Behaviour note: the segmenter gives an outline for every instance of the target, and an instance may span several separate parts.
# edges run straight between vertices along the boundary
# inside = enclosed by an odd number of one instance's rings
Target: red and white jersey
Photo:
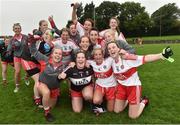
[[[81,23],[77,22],[76,27],[76,28],[79,33],[80,37],[84,36],[85,35],[85,31],[83,25]]]
[[[78,47],[73,41],[69,40],[68,40],[66,44],[63,43],[61,38],[59,39],[57,39],[57,40],[53,42],[55,48],[56,47],[60,47],[62,51],[63,58],[62,59],[63,64],[66,64],[67,62],[67,64],[72,60],[71,55],[72,55],[72,51],[78,49]]]
[[[130,86],[141,85],[141,80],[140,82],[136,67],[138,67],[143,64],[144,64],[144,57],[146,56],[137,56],[137,59],[135,60],[121,60],[119,57],[119,61],[116,63],[114,59],[112,65],[112,66],[114,74],[114,75],[116,78],[118,82],[119,83],[125,86]]]
[[[91,60],[88,60],[88,61],[93,68],[94,74],[96,78],[97,78],[95,83],[102,87],[111,87],[116,86],[117,82],[113,74],[112,64],[113,60],[110,56],[109,58],[105,59],[102,64],[98,65],[97,65],[95,61]]]

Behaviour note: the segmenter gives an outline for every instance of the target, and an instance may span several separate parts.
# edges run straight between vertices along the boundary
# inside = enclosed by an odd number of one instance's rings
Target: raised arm
[[[53,19],[53,16],[49,16],[48,19],[52,28],[56,31],[54,32],[60,36],[61,34],[61,30],[58,29]]]
[[[171,62],[175,61],[174,60],[174,59],[170,57],[173,55],[173,52],[171,48],[169,47],[165,47],[167,48],[163,49],[163,52],[158,54],[153,54],[147,55],[145,56],[145,60],[143,61],[147,62],[151,62],[162,59],[164,60],[165,59]]]
[[[41,63],[43,61],[48,62],[48,60],[49,58],[38,51],[36,47],[36,41],[40,39],[36,38],[33,38],[35,37],[31,35],[28,36],[28,41],[30,45],[29,47],[31,55],[32,56],[39,62]]]
[[[72,12],[72,20],[74,24],[77,24],[77,16],[76,12],[79,5],[79,3],[74,3],[76,4],[72,4],[73,9]]]

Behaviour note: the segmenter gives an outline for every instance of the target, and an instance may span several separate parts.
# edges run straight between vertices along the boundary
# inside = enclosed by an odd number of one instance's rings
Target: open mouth
[[[89,49],[88,48],[88,46],[83,46],[82,48],[85,50]]]
[[[78,64],[82,65],[83,64],[85,63],[83,62],[78,62]]]
[[[111,55],[115,55],[116,53],[115,52],[111,52]]]
[[[58,63],[60,61],[60,57],[56,57],[54,58]]]

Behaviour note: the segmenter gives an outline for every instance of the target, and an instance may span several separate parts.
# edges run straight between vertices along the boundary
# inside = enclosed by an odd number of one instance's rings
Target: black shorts
[[[40,69],[36,67],[36,68],[28,70],[26,70],[26,71],[28,75],[28,76],[32,76],[40,72]]]

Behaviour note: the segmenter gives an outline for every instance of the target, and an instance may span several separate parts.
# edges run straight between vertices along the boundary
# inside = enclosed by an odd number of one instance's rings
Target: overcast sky
[[[38,22],[42,19],[48,20],[47,19],[49,15],[53,15],[56,23],[59,29],[60,28],[65,27],[67,20],[71,19],[71,15],[72,9],[69,5],[73,2],[82,2],[83,4],[84,5],[93,1],[96,6],[99,6],[100,3],[104,1],[105,0],[54,0],[0,0],[0,35],[11,35],[13,34],[12,29],[12,25],[17,22],[21,23],[23,31],[26,34],[30,32],[35,28],[38,28]],[[176,4],[180,9],[180,0],[134,0],[134,2],[137,2],[141,3],[141,6],[144,6],[149,14],[151,14],[162,6],[168,3],[176,3]],[[120,3],[124,3],[126,1],[133,1],[131,0],[108,0],[111,1],[115,1]],[[91,1],[89,2],[86,1]]]

